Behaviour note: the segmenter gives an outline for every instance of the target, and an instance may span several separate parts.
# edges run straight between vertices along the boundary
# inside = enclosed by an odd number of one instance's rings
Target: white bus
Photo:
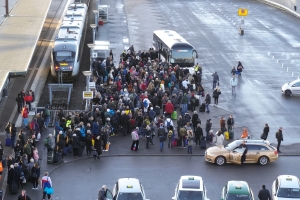
[[[195,59],[199,57],[198,56],[197,52],[192,45],[188,42],[176,32],[171,30],[157,30],[153,32],[153,46],[158,52],[158,56],[161,60],[161,56],[168,62],[172,64],[172,66],[174,66],[178,64],[180,67],[191,67],[195,65]]]

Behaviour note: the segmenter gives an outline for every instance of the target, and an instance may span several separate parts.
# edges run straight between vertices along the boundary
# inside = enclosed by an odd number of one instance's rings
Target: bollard
[[[241,28],[239,29],[240,35],[244,35],[244,30]]]

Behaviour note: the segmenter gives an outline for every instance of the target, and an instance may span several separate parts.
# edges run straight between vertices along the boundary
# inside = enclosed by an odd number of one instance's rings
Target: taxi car
[[[106,197],[107,200],[147,200],[146,197],[143,186],[142,185],[138,179],[134,178],[121,178],[115,183],[112,194],[109,190],[107,190]]]
[[[236,140],[224,146],[214,146],[207,149],[205,153],[205,160],[208,162],[214,163],[218,165],[225,165],[223,164],[228,163],[241,164],[241,157],[245,149],[240,147],[243,140]],[[261,165],[265,165],[269,162],[275,162],[278,158],[278,154],[277,150],[274,146],[270,145],[269,141],[249,139],[250,140],[244,140],[248,150],[246,155],[246,159],[244,163],[258,163]]]
[[[254,200],[254,196],[252,191],[249,186],[247,182],[243,181],[228,181],[227,185],[223,188],[220,200]]]
[[[203,182],[202,177],[198,176],[187,175],[185,176],[181,176],[177,185],[175,189],[175,193],[174,197],[171,198],[174,200],[209,200],[206,195],[206,190]]]
[[[288,200],[286,199],[300,200],[300,183],[298,177],[291,175],[281,175],[277,177],[277,179],[273,182],[272,186],[272,190],[271,197],[272,195],[272,200]]]
[[[283,85],[281,90],[283,94],[287,95],[285,96],[290,96],[294,94],[295,94],[299,95],[300,93],[300,79],[298,79],[291,82],[287,83],[286,83]]]

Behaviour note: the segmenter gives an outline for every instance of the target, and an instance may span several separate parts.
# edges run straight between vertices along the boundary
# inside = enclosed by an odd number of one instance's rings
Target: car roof
[[[184,175],[186,176],[181,176],[179,182],[179,189],[181,190],[198,191],[203,191],[203,182],[202,177],[198,176],[188,175]]]
[[[300,79],[295,79],[297,80],[294,80],[290,82],[289,83],[289,84],[293,84],[299,82],[300,82]]]
[[[228,181],[227,188],[227,193],[232,194],[250,194],[250,191],[248,183],[244,181]]]
[[[127,193],[131,193],[131,192],[135,193],[137,192],[141,192],[140,183],[138,179],[134,178],[122,178],[118,180],[119,193],[120,192]]]
[[[266,140],[258,139],[245,139],[245,143],[248,144],[259,144],[270,145],[270,142]],[[237,141],[233,141],[238,143],[241,144],[243,140],[235,140]]]
[[[282,188],[300,188],[299,184],[299,180],[298,177],[291,175],[282,175],[278,176],[279,183],[279,187]]]

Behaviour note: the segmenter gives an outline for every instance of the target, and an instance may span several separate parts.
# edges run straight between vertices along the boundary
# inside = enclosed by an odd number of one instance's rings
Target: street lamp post
[[[90,81],[90,76],[91,76],[93,72],[91,71],[83,71],[84,76],[86,76],[86,91],[90,91],[89,83]],[[87,98],[86,103],[85,110],[87,111],[89,110],[90,100],[88,99]]]
[[[93,30],[93,43],[95,43],[96,36],[95,29],[97,25],[95,24],[90,24],[90,26]]]
[[[87,44],[90,49],[90,71],[92,71],[92,61],[93,63],[92,57],[93,53],[93,49],[95,46],[95,44]]]
[[[98,24],[97,26],[98,22],[98,15],[97,17],[98,13],[98,10],[93,10],[93,11],[95,15],[95,24],[97,25],[96,28],[97,32],[98,30]]]

